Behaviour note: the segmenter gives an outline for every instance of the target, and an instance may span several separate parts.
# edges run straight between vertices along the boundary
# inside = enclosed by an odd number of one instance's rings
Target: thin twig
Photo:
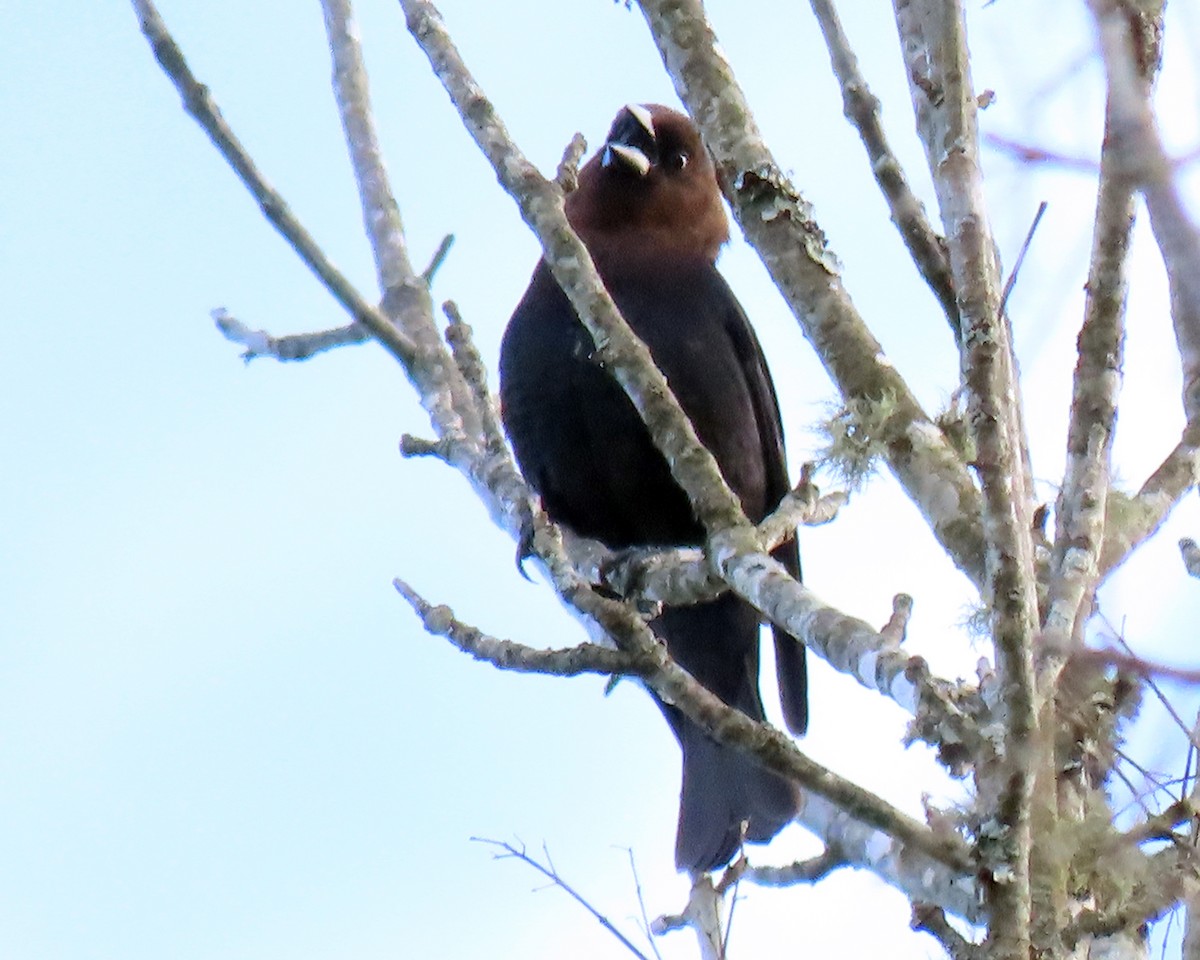
[[[1148,685],[1179,730],[1191,741],[1193,736],[1193,729],[1187,725],[1161,689],[1148,677]],[[1137,657],[1132,647],[1125,638],[1123,631],[1118,631],[1105,619],[1105,623],[1118,643],[1135,663],[1147,663],[1141,658]],[[1200,745],[1193,740],[1192,745],[1200,750]],[[1135,669],[1130,672],[1140,672]],[[1150,671],[1154,674],[1159,671]],[[1144,672],[1142,676],[1147,676]]]
[[[447,234],[443,238],[432,256],[428,265],[421,273],[421,278],[426,286],[431,286],[436,275],[445,261],[455,241],[455,235]]]
[[[1130,654],[1111,649],[1093,649],[1089,648],[1075,651],[1070,658],[1081,663],[1091,663],[1111,666],[1126,672],[1148,679],[1157,677],[1188,684],[1200,684],[1200,669],[1181,668],[1155,662]],[[1172,711],[1173,718],[1177,726],[1183,723],[1177,714]],[[1168,704],[1166,698],[1162,697],[1164,705]]]
[[[651,926],[651,922],[647,913],[643,891],[632,848],[625,848],[629,859],[631,873],[634,881],[636,897],[640,913],[643,931],[656,960],[662,960]]]
[[[561,877],[549,862],[548,851],[543,847],[549,866],[543,865],[524,851],[506,842],[480,837],[472,837],[471,841],[502,849],[503,854],[494,854],[495,859],[515,858],[527,864],[546,877],[556,886],[563,890],[589,913],[632,954],[642,960],[649,960],[611,921],[597,910],[592,904]]]
[[[247,363],[256,358],[267,357],[283,362],[307,360],[320,353],[345,346],[359,345],[370,340],[371,335],[364,326],[356,322],[337,328],[301,334],[277,336],[266,331],[252,329],[222,308],[218,308],[210,314],[221,333],[229,340],[245,347],[242,357]],[[422,275],[423,281],[428,285],[443,262],[454,240],[453,235],[446,235]]]
[[[1156,814],[1149,815],[1145,821],[1132,828],[1124,835],[1126,840],[1135,845],[1158,840],[1167,840],[1176,837],[1176,830],[1180,825],[1193,820],[1200,814],[1194,801],[1187,797],[1176,801],[1163,810]]]
[[[1039,164],[1095,174],[1098,166],[1097,161],[1091,158],[1070,156],[1048,150],[1044,148],[1027,144],[993,133],[986,133],[983,138],[984,144],[1000,153],[1006,154],[1018,162],[1025,164]]]
[[[1000,310],[1001,314],[1005,313],[1010,294],[1014,288],[1024,261],[1033,239],[1035,233],[1048,207],[1047,201],[1041,201],[1021,246],[1008,278],[1004,286],[1000,302]]]
[[[335,268],[277,191],[269,185],[220,113],[208,87],[195,78],[151,0],[131,0],[139,17],[141,28],[160,65],[179,91],[186,111],[198,122],[258,203],[263,213],[337,301],[407,368],[415,361],[418,355],[417,345],[388,321],[386,317],[365,300],[349,280]]]

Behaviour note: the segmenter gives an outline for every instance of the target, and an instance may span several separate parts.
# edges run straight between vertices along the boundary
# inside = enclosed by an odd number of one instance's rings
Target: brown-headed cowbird
[[[617,115],[601,151],[580,169],[577,189],[566,197],[566,216],[587,247],[620,312],[647,347],[750,519],[757,522],[774,509],[789,488],[778,403],[760,345],[738,301],[714,266],[719,249],[729,237],[713,163],[688,117],[660,105],[630,106]],[[501,347],[500,376],[503,419],[523,473],[555,520],[614,549],[703,544],[705,533],[626,394],[594,357],[594,343],[543,261],[509,322]],[[675,708],[658,701],[682,748],[683,766],[676,867],[699,873],[729,863],[742,837],[759,843],[771,839],[797,812],[795,786],[738,751],[720,745]],[[758,686],[760,617],[749,604],[729,593],[707,603],[666,608],[651,625],[674,659],[726,703],[761,721],[764,715]],[[776,629],[778,673],[786,723],[800,734],[808,722],[804,648]],[[793,540],[776,555],[798,577],[800,560]]]

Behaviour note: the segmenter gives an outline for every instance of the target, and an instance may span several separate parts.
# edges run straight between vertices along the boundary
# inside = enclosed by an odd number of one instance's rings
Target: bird
[[[630,104],[617,113],[601,149],[580,168],[576,188],[565,197],[565,211],[620,312],[646,346],[751,522],[763,520],[789,490],[779,404],[760,344],[739,302],[715,265],[730,232],[713,162],[688,116],[660,104]],[[594,343],[544,261],[540,261],[503,334],[499,362],[501,416],[519,466],[552,520],[615,550],[703,545],[705,533],[628,397],[596,357]],[[675,851],[676,868],[697,875],[728,865],[744,840],[766,843],[794,818],[800,801],[796,785],[736,749],[720,744],[680,711],[655,697],[682,749],[682,777]],[[707,602],[667,607],[649,624],[675,661],[722,701],[761,722],[765,716],[758,682],[760,616],[750,604],[729,592]],[[803,645],[775,626],[777,676],[785,723],[798,736],[808,727],[806,661]],[[799,553],[794,537],[774,554],[799,579]]]

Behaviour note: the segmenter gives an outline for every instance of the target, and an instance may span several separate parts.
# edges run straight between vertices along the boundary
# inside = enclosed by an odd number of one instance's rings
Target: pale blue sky
[[[0,40],[0,110],[9,134],[0,155],[0,269],[6,291],[0,377],[0,956],[17,960],[618,957],[622,948],[574,905],[517,863],[494,863],[472,834],[547,844],[561,872],[629,932],[637,908],[624,847],[634,848],[650,913],[678,910],[686,887],[671,866],[678,779],[677,748],[648,698],[631,683],[604,699],[602,681],[501,675],[425,635],[388,584],[396,574],[489,632],[536,644],[566,645],[581,636],[547,591],[516,576],[512,542],[492,527],[459,478],[432,461],[402,462],[395,449],[402,432],[429,433],[403,375],[370,344],[294,366],[241,362],[207,317],[216,306],[278,333],[337,326],[345,317],[275,234],[178,102],[123,4],[13,5]],[[840,106],[818,34],[803,3],[712,4],[717,29],[771,144],[805,193],[846,268],[846,284],[896,364],[931,408],[953,389],[955,364],[944,320],[909,268]],[[329,87],[329,65],[317,3],[162,2],[161,13],[256,160],[338,265],[370,292],[374,277]],[[436,282],[435,297],[456,299],[490,363],[538,250],[473,147],[390,1],[358,4],[378,120],[415,260],[422,263],[448,231],[459,239]],[[606,0],[485,4],[463,0],[442,5],[462,52],[525,151],[548,171],[576,129],[596,143],[626,101],[675,101],[639,15]],[[1079,174],[1032,174],[991,155],[993,218],[1009,263],[1041,198],[1052,204],[1011,304],[1033,405],[1038,477],[1057,480],[1093,190]],[[834,525],[804,534],[805,576],[823,597],[880,624],[896,591],[917,597],[910,645],[950,675],[968,674],[984,651],[954,627],[971,597],[889,479],[881,479]],[[1099,107],[1094,67],[1075,72],[1048,96],[1023,74],[1027,55],[1049,79],[1089,48],[1079,11],[1060,11],[1042,50],[1028,33],[1035,0],[1013,0],[973,13],[977,86],[998,91],[986,127],[1080,155],[1095,149]],[[735,922],[735,956],[937,956],[933,942],[908,933],[906,904],[868,876],[840,873],[813,889],[747,892]],[[918,814],[921,792],[949,795],[923,750],[901,752],[902,714],[822,666],[814,668],[811,755]],[[1181,424],[1160,269],[1146,248],[1132,305],[1128,403],[1119,447],[1122,476],[1137,484],[1174,442]],[[815,445],[809,429],[833,391],[751,253],[735,240],[722,265],[763,337],[784,405],[794,469]],[[1200,528],[1193,504],[1106,595],[1106,612],[1144,652],[1189,664],[1174,623],[1196,622],[1198,589],[1179,572],[1174,539]],[[847,27],[918,190],[929,197],[888,12],[846,3]],[[1194,79],[1170,73],[1180,92],[1170,129],[1180,149],[1197,142]],[[817,846],[793,828],[760,861],[780,862]],[[1165,764],[1174,746],[1150,727],[1144,752]],[[662,942],[664,957],[692,956],[692,942],[680,933]]]

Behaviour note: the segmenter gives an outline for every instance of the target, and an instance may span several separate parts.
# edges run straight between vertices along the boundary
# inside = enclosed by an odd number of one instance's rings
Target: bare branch
[[[597,910],[594,906],[559,875],[546,853],[547,861],[544,865],[526,853],[523,847],[519,849],[507,842],[473,836],[472,841],[501,849],[502,853],[494,854],[496,859],[515,858],[527,864],[546,877],[556,886],[563,890],[597,920],[603,928],[613,936],[631,953],[642,960],[649,960],[611,921]]]
[[[866,688],[883,694],[916,717],[909,736],[932,743],[949,768],[961,774],[972,759],[991,752],[978,731],[987,709],[974,689],[935,678],[923,657],[908,655],[899,648],[912,599],[903,594],[896,597],[892,621],[879,633],[868,624],[825,603],[808,588],[796,583],[764,553],[738,558],[737,567],[745,570],[735,588],[768,618],[840,671],[850,675]],[[715,597],[723,587],[698,549],[614,553],[598,543],[562,531],[575,568],[590,582],[609,586],[627,598],[654,603],[694,603]]]
[[[840,508],[848,502],[849,496],[840,490],[823,496],[813,481],[815,466],[812,462],[806,462],[801,469],[801,475],[792,489],[759,525],[759,534],[766,549],[770,550],[790,539],[799,525],[813,526],[824,525],[835,519]]]
[[[565,218],[562,189],[542,176],[513,143],[499,117],[459,55],[436,9],[425,0],[401,0],[410,33],[425,53],[473,138],[493,167],[502,186],[517,203],[523,218],[542,243],[547,265],[596,343],[598,360],[609,368],[640,414],[657,448],[662,452],[678,485],[686,492],[697,518],[711,536],[716,530],[753,550],[756,538],[736,496],[729,490],[711,453],[704,448],[643,343],[631,331],[607,293],[588,252]]]
[[[777,887],[816,883],[837,869],[851,865],[849,860],[835,846],[828,846],[821,854],[809,859],[778,867],[764,866],[750,867],[745,871],[744,876],[760,886]]]
[[[374,253],[380,289],[387,293],[414,281],[415,275],[408,253],[399,207],[390,185],[372,115],[367,74],[363,62],[358,28],[353,19],[350,0],[321,0],[332,59],[334,91],[351,160],[359,188],[364,225]]]
[[[264,330],[253,330],[222,308],[217,308],[211,315],[218,328],[227,339],[245,347],[242,357],[246,362],[261,357],[268,357],[282,362],[307,360],[317,354],[344,346],[357,345],[371,340],[371,335],[364,326],[356,322],[338,328],[302,334],[275,336]],[[428,286],[443,262],[453,242],[453,235],[446,235],[422,275],[422,279]]]
[[[1159,813],[1149,815],[1146,820],[1128,831],[1123,838],[1128,842],[1136,846],[1151,841],[1174,839],[1178,837],[1177,828],[1183,824],[1193,822],[1200,814],[1195,801],[1189,797],[1174,802]]]
[[[263,213],[340,304],[407,368],[417,359],[418,346],[363,298],[350,281],[336,269],[297,219],[281,196],[267,182],[221,115],[207,86],[197,81],[151,0],[131,0],[142,29],[160,65],[181,94],[186,111],[198,122],[258,203]]]
[[[1092,158],[1070,156],[1048,150],[1044,148],[1023,143],[992,133],[984,134],[983,141],[987,146],[1010,157],[1020,163],[1027,164],[1041,164],[1095,174],[1098,168],[1097,162]]]
[[[721,894],[717,891],[709,875],[701,875],[693,881],[687,906],[681,914],[665,915],[656,919],[651,926],[652,931],[659,935],[675,930],[691,927],[698,938],[699,955],[702,960],[724,960],[726,943],[723,935],[720,914]]]
[[[564,151],[556,172],[555,181],[564,195],[574,191],[578,185],[578,168],[587,148],[587,143],[583,135],[577,132],[572,138]]]
[[[964,14],[960,3],[928,3],[921,0],[893,0],[917,122],[935,185],[961,312],[963,380],[968,389],[968,414],[976,447],[975,466],[982,485],[984,534],[987,545],[984,598],[991,611],[991,629],[1005,710],[1005,768],[996,776],[980,780],[1002,825],[1004,842],[987,845],[986,856],[995,881],[987,887],[993,921],[989,933],[996,958],[1027,958],[1031,948],[1032,895],[1031,874],[1033,800],[1037,770],[1046,772],[1046,791],[1054,789],[1049,750],[1037,751],[1038,701],[1033,661],[1033,641],[1038,621],[1032,528],[1032,489],[1010,329],[1002,310],[998,259],[988,223],[978,157],[977,102],[971,83]],[[1038,921],[1053,931],[1057,902],[1047,898],[1048,911]]]
[[[894,410],[883,435],[891,468],[957,566],[977,585],[983,583],[983,554],[978,491],[960,458],[921,407],[864,324],[839,280],[840,268],[806,202],[775,161],[763,141],[727,60],[716,48],[716,39],[699,0],[641,0],[640,5],[678,94],[697,123],[714,158],[734,214],[845,399],[894,397]]]
[[[1071,660],[1083,663],[1094,663],[1115,667],[1127,673],[1146,678],[1159,677],[1190,684],[1200,684],[1200,670],[1179,668],[1147,660],[1141,657],[1108,648],[1079,648],[1072,653]]]
[[[911,929],[929,933],[935,937],[953,960],[981,960],[984,954],[979,946],[968,941],[949,923],[944,912],[940,907],[923,903],[913,903]]]
[[[891,218],[920,273],[940,303],[956,340],[960,337],[959,311],[945,241],[931,226],[923,205],[910,188],[905,174],[887,139],[880,118],[880,103],[870,90],[858,67],[858,61],[843,30],[832,0],[810,0],[811,6],[821,28],[830,57],[832,67],[841,87],[844,114],[853,123],[866,149],[872,173],[889,207]]]
[[[823,798],[808,795],[797,819],[800,823],[822,839],[831,857],[835,854],[849,867],[867,869],[884,881],[902,892],[912,901],[935,903],[952,913],[974,923],[984,922],[984,915],[980,892],[973,877],[950,870],[897,840],[850,817],[847,813]],[[762,866],[747,867],[743,875],[748,881],[767,886],[788,885],[797,864],[780,867]]]
[[[507,456],[507,448],[496,400],[488,388],[486,367],[474,342],[471,328],[463,319],[454,301],[446,301],[441,308],[449,322],[445,334],[455,363],[473,397],[475,409],[480,421],[480,427],[486,452],[498,458]]]
[[[576,581],[574,589],[564,585],[563,596],[600,624],[627,655],[625,662],[605,661],[605,671],[616,665],[641,677],[664,701],[677,707],[721,742],[751,752],[765,767],[790,778],[817,795],[826,798],[846,814],[897,839],[909,847],[961,873],[970,869],[966,845],[955,835],[938,835],[885,801],[818,764],[802,754],[788,736],[766,724],[758,723],[721,701],[667,657],[664,647],[627,607],[596,596]],[[598,657],[589,647],[549,653],[493,640],[456,621],[447,607],[430,607],[404,583],[397,580],[396,587],[422,616],[429,616],[428,630],[448,637],[470,653],[490,649],[518,664],[514,669],[539,669],[542,661],[573,666],[577,650],[586,649],[586,657]]]
[[[904,642],[906,638],[907,627],[913,607],[913,598],[906,594],[898,594],[893,599],[893,605],[892,614],[888,621],[880,630],[880,634],[885,640],[898,645]]]
[[[1048,207],[1047,201],[1041,201],[1020,248],[1008,278],[1004,285],[1001,296],[999,310],[1001,316],[1005,315],[1009,298],[1019,277],[1022,266],[1038,227]]]
[[[479,433],[479,413],[472,405],[472,396],[449,358],[437,326],[428,282],[448,247],[445,240],[426,272],[428,276],[416,274],[410,259],[399,208],[389,181],[371,109],[369,86],[356,24],[353,19],[350,0],[321,0],[332,59],[333,88],[359,194],[364,225],[371,244],[385,315],[412,340],[421,353],[404,368],[420,394],[440,435],[464,434],[474,439]]]
[[[1098,584],[1100,556],[1104,540],[1111,467],[1111,453],[1124,351],[1124,310],[1127,286],[1126,269],[1134,219],[1134,198],[1130,183],[1118,173],[1112,138],[1106,135],[1102,153],[1085,313],[1079,337],[1067,445],[1067,466],[1056,509],[1056,536],[1043,622],[1046,679],[1050,682],[1071,648],[1081,641],[1080,633],[1091,609],[1091,594]],[[1106,115],[1106,128],[1112,124],[1111,106]]]
[[[443,237],[425,269],[421,272],[421,279],[427,287],[431,286],[438,272],[445,261],[456,239],[453,234],[448,234]]]
[[[217,327],[228,340],[245,347],[242,358],[247,362],[260,357],[269,357],[283,362],[306,360],[319,353],[344,346],[361,344],[372,338],[364,326],[356,322],[339,328],[296,335],[275,336],[264,330],[254,330],[220,307],[210,314]]]
[[[1117,497],[1110,491],[1101,564],[1102,575],[1106,577],[1138,547],[1158,530],[1184,495],[1200,481],[1200,423],[1186,426],[1177,446],[1145,482],[1135,497]]]
[[[1146,76],[1157,68],[1162,4],[1149,4],[1145,10],[1132,10],[1114,0],[1088,0],[1096,21],[1108,82],[1111,123],[1110,134],[1126,175],[1134,179],[1146,200],[1151,225],[1168,275],[1175,332],[1183,369],[1183,408],[1189,424],[1200,419],[1200,233],[1187,215],[1177,186],[1174,165],[1166,156],[1152,108]]]
[[[625,597],[680,605],[700,602],[717,597],[728,585],[716,575],[701,549],[692,547],[662,549],[653,547],[612,551],[602,543],[565,531],[565,538],[572,560],[583,575],[595,584],[609,587]],[[769,552],[794,537],[798,525],[816,525],[830,522],[847,498],[845,494],[835,493],[822,497],[812,481],[812,464],[805,464],[799,481],[771,513],[757,525],[757,534],[763,550]]]
[[[447,638],[459,649],[478,660],[484,660],[504,670],[547,674],[566,677],[592,673],[613,675],[639,672],[636,657],[626,652],[588,642],[564,649],[550,650],[538,649],[490,636],[456,618],[452,610],[444,605],[432,605],[401,579],[395,579],[392,584],[418,615],[429,634]]]

